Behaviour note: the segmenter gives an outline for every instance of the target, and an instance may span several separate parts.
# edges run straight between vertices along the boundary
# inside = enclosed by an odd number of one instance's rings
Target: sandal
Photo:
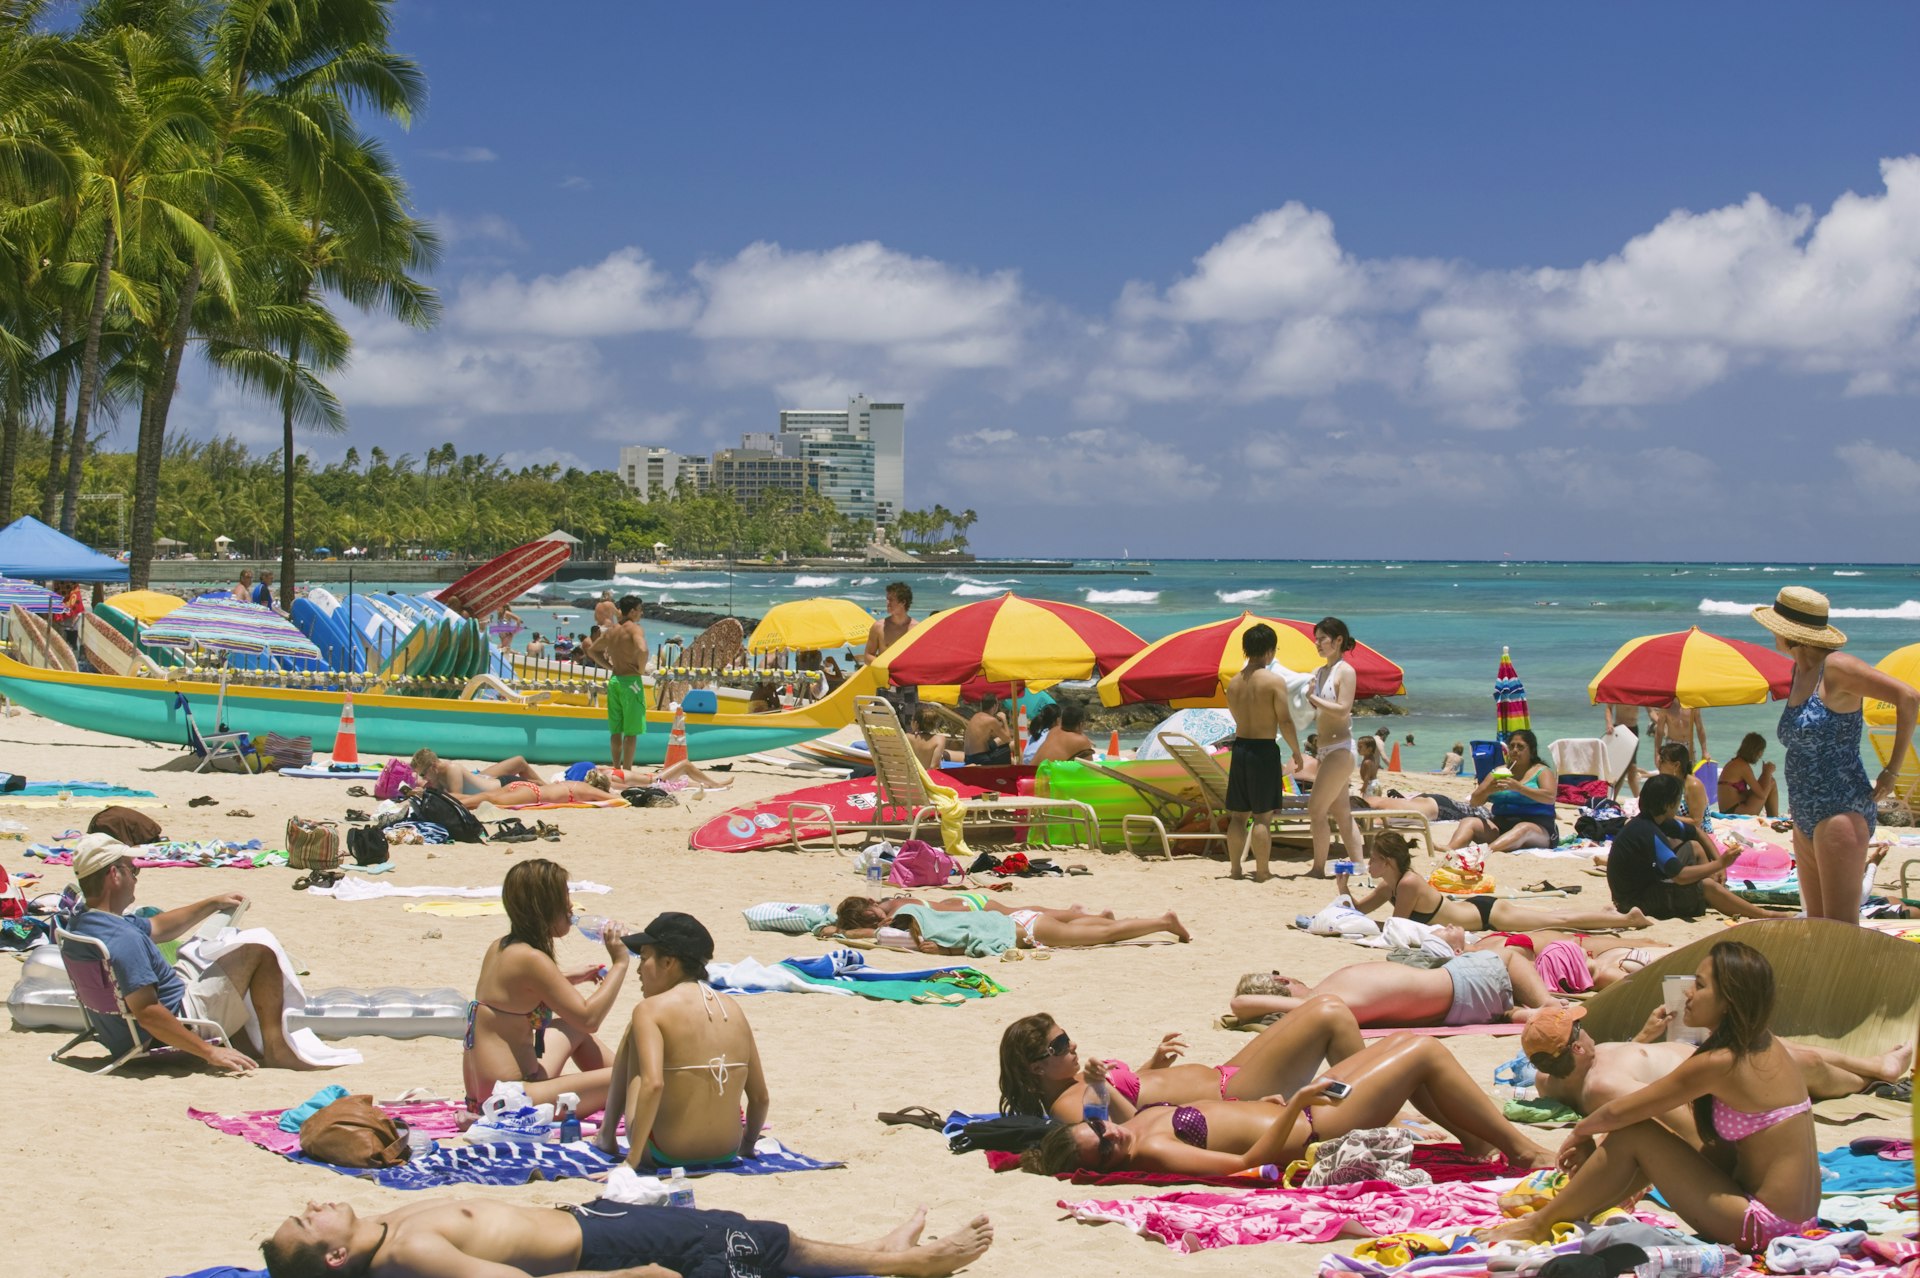
[[[891,1125],[912,1125],[936,1131],[944,1129],[945,1120],[934,1111],[924,1106],[907,1106],[900,1111],[882,1112],[877,1115],[879,1121]]]
[[[943,993],[923,992],[912,997],[911,1001],[916,1004],[949,1005],[958,1005],[968,1001],[965,995],[955,993],[949,994]]]
[[[1540,883],[1523,888],[1522,891],[1528,893],[1558,893],[1568,895],[1578,895],[1582,890],[1582,885],[1559,886],[1543,879]]]
[[[347,797],[369,798],[373,796],[365,786],[358,785],[353,785],[348,788],[346,792]]]
[[[235,809],[227,812],[226,816],[234,818],[254,818],[254,813],[244,809]]]
[[[345,813],[345,820],[349,822],[368,822],[372,819],[367,812],[356,808],[348,808]]]
[[[543,821],[537,821],[534,828],[535,833],[538,838],[548,841],[559,841],[561,836],[561,830],[553,824]]]
[[[1066,867],[1065,871],[1068,876],[1082,876],[1091,874],[1090,868],[1083,864],[1076,863]]]
[[[202,795],[189,800],[188,807],[194,807],[211,806],[216,804],[218,800],[212,796]]]
[[[297,878],[292,885],[295,891],[303,891],[310,887],[327,888],[335,886],[344,876],[343,871],[331,870],[316,870]]]

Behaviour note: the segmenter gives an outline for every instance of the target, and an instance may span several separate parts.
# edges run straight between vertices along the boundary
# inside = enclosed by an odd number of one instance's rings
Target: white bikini
[[[1348,664],[1342,659],[1322,668],[1313,676],[1312,691],[1314,696],[1325,700],[1328,688],[1334,681],[1334,676],[1339,668]],[[1318,743],[1318,756],[1323,762],[1333,753],[1344,750],[1355,755],[1357,761],[1358,757],[1354,739],[1350,736],[1351,729],[1349,724],[1349,735],[1337,741]]]
[[[661,1067],[667,1072],[684,1071],[707,1071],[716,1084],[716,1094],[723,1094],[732,1069],[749,1069],[748,1062],[732,1062],[725,1060],[724,1055],[717,1055],[703,1063]],[[706,983],[700,982],[699,987],[707,1019],[711,1022],[714,1008],[718,1006],[723,1022],[731,1021],[724,1002]]]

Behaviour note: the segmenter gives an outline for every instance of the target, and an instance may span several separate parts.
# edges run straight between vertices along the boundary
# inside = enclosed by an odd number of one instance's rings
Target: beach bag
[[[429,787],[413,795],[410,799],[408,821],[441,826],[454,842],[473,843],[486,841],[484,828],[474,814],[439,789]]]
[[[1596,843],[1609,841],[1623,829],[1628,819],[1622,807],[1612,799],[1602,797],[1589,802],[1583,806],[1574,828],[1577,836]]]
[[[341,861],[340,843],[337,824],[327,821],[313,822],[295,817],[288,821],[285,833],[289,868],[297,870],[332,870],[338,867]]]
[[[93,817],[88,827],[88,833],[106,833],[116,841],[128,847],[139,847],[159,842],[163,839],[162,829],[154,819],[138,811],[117,805],[104,808]]]
[[[370,825],[351,827],[347,836],[348,851],[355,863],[362,866],[385,863],[390,857],[389,845],[382,827]]]
[[[410,1145],[405,1128],[375,1105],[370,1095],[347,1095],[319,1109],[300,1126],[299,1141],[302,1154],[329,1165],[357,1168],[384,1168],[405,1165],[410,1159]]]
[[[1397,1128],[1362,1128],[1313,1145],[1308,1152],[1312,1160],[1301,1183],[1304,1188],[1382,1180],[1405,1187],[1432,1184],[1432,1175],[1411,1165],[1414,1143],[1410,1133]]]
[[[892,863],[887,880],[891,885],[908,887],[943,886],[964,872],[954,858],[921,840],[911,839],[901,845]]]
[[[406,761],[395,758],[389,760],[378,774],[373,789],[373,796],[379,800],[390,800],[398,797],[403,787],[417,787],[419,779]]]
[[[0,772],[0,793],[22,791],[27,783],[23,775],[7,772]]]
[[[305,768],[313,763],[313,742],[311,736],[291,737],[269,731],[262,739],[258,750],[266,759],[270,767],[276,770]]]
[[[677,801],[670,792],[657,786],[637,786],[624,789],[619,796],[633,807],[645,808],[677,806]]]
[[[967,1123],[948,1137],[951,1152],[958,1154],[976,1151],[992,1151],[1020,1153],[1038,1143],[1056,1123],[1047,1116],[1004,1115],[999,1117]]]
[[[12,883],[4,867],[0,867],[0,919],[20,919],[26,915],[26,902],[19,888]]]

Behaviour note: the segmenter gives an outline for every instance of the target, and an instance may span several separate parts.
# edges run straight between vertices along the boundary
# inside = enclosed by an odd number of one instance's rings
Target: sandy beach
[[[1270,968],[1312,980],[1366,952],[1294,930],[1290,920],[1329,898],[1328,884],[1285,876],[1263,885],[1227,881],[1223,860],[1147,861],[1124,855],[1069,851],[1060,859],[1088,864],[1091,876],[1021,884],[1017,896],[1048,904],[1082,903],[1136,915],[1175,909],[1194,931],[1195,941],[1055,953],[1046,961],[988,965],[1009,993],[955,1008],[779,994],[746,999],[772,1089],[772,1132],[795,1150],[848,1163],[844,1170],[755,1178],[716,1176],[697,1181],[697,1204],[782,1220],[807,1236],[852,1240],[880,1235],[924,1202],[934,1235],[988,1212],[998,1241],[971,1273],[1028,1274],[1040,1263],[1065,1278],[1127,1272],[1226,1273],[1257,1265],[1303,1274],[1331,1247],[1350,1252],[1355,1243],[1225,1249],[1185,1257],[1115,1227],[1063,1221],[1057,1200],[1091,1194],[1019,1173],[991,1174],[980,1155],[952,1155],[935,1132],[879,1124],[876,1113],[914,1104],[976,1111],[996,1108],[995,1049],[1004,1025],[1042,1009],[1068,1026],[1086,1052],[1143,1061],[1162,1032],[1181,1031],[1196,1062],[1226,1060],[1246,1039],[1213,1025],[1241,972]],[[318,1076],[266,1071],[231,1079],[181,1065],[131,1068],[100,1079],[46,1059],[63,1035],[11,1029],[0,1037],[0,1063],[23,1105],[0,1139],[18,1203],[10,1255],[21,1273],[173,1275],[216,1264],[258,1265],[257,1241],[310,1198],[380,1212],[412,1197],[278,1158],[190,1119],[189,1106],[229,1113],[295,1105],[327,1081],[383,1099],[417,1087],[448,1098],[461,1093],[457,1040],[353,1038],[366,1063]],[[578,903],[636,926],[664,908],[692,912],[714,932],[719,961],[820,953],[821,942],[748,932],[739,910],[762,900],[826,901],[862,888],[846,858],[772,851],[733,856],[687,850],[687,833],[725,805],[795,787],[791,774],[743,760],[732,794],[702,796],[673,809],[542,812],[565,831],[560,843],[396,849],[396,884],[496,885],[514,860],[543,855],[615,890]],[[235,889],[253,898],[248,924],[271,928],[307,971],[306,988],[403,986],[471,990],[483,946],[504,931],[500,917],[452,918],[407,911],[399,899],[346,903],[293,890],[290,870],[145,871],[138,901],[166,908]],[[7,766],[37,779],[103,779],[154,790],[166,806],[150,810],[173,838],[260,838],[277,847],[289,816],[338,819],[350,801],[339,782],[189,773],[177,749],[92,735],[20,711],[0,721]],[[1490,870],[1505,890],[1544,878],[1583,883],[1587,902],[1605,891],[1577,862],[1494,857]],[[87,824],[92,804],[1,812],[28,825],[30,842]],[[459,1189],[536,1205],[592,1199],[593,1183],[573,1180],[508,1189]],[[1477,1078],[1514,1053],[1516,1039],[1447,1039]],[[1694,924],[1660,923],[1644,937],[1680,943],[1724,926],[1712,918]],[[561,961],[590,962],[596,949],[576,936],[560,943]],[[640,991],[630,979],[604,1038],[613,1038]],[[37,867],[12,843],[0,843],[8,871]],[[1422,775],[1414,788],[1465,792],[1465,782]],[[68,871],[51,867],[36,890],[57,890]],[[1896,1133],[1894,1124],[1858,1124],[1845,1134]],[[913,960],[883,952],[875,962],[904,970]],[[1305,864],[1276,861],[1283,876]]]

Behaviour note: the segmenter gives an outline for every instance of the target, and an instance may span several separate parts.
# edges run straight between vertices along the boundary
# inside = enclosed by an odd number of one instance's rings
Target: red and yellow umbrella
[[[1876,664],[1877,669],[1920,689],[1920,644],[1914,644],[1895,650]],[[1864,705],[1866,723],[1875,726],[1890,726],[1897,722],[1896,708],[1892,703],[1870,699]]]
[[[1101,680],[1097,689],[1104,705],[1143,702],[1167,702],[1177,706],[1224,705],[1224,685],[1246,664],[1241,637],[1252,625],[1265,624],[1274,629],[1278,639],[1277,662],[1290,669],[1307,672],[1323,664],[1312,643],[1313,623],[1244,613],[1234,618],[1180,631],[1152,643]],[[1358,645],[1345,657],[1357,674],[1356,697],[1398,695],[1405,692],[1403,669],[1366,645]]]
[[[924,697],[935,687],[968,684],[971,680],[1039,685],[1092,676],[1114,668],[1145,646],[1144,639],[1098,612],[1076,605],[1024,598],[1010,593],[941,612],[917,624],[909,634],[874,661],[874,668],[894,685],[920,687]]]
[[[1694,708],[1756,704],[1788,696],[1792,681],[1792,661],[1777,650],[1708,633],[1695,627],[1686,631],[1639,637],[1621,646],[1589,684],[1590,699],[1596,704],[1663,706],[1677,698],[1682,705]]]

